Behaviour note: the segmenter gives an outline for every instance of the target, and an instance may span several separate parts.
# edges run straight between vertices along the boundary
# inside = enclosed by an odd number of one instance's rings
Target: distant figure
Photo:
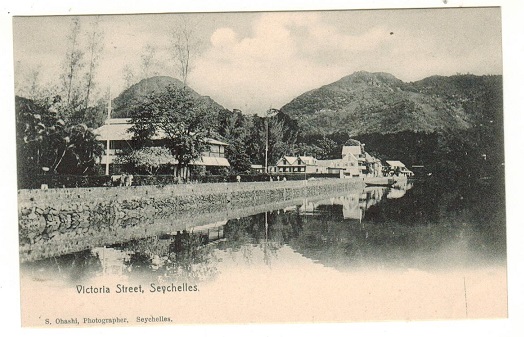
[[[270,182],[273,182],[273,179],[270,175]]]
[[[241,181],[241,178],[238,174],[236,177],[237,184],[238,183],[242,182]]]
[[[286,177],[283,177],[282,181],[285,182],[287,180]]]
[[[131,186],[133,181],[133,175],[129,174],[131,175],[125,175],[124,182],[124,186]]]
[[[125,186],[125,180],[127,179],[127,175],[125,174],[121,174],[120,177],[119,186]]]
[[[280,176],[277,176],[277,181],[280,181]]]

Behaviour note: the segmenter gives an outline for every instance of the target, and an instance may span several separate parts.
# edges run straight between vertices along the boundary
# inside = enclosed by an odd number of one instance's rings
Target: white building
[[[104,166],[106,175],[112,174],[114,171],[115,160],[117,156],[126,152],[126,151],[135,149],[132,132],[128,132],[131,126],[130,119],[124,118],[112,118],[106,120],[105,124],[94,131],[98,140],[104,144],[105,152],[101,159],[100,164]],[[205,138],[209,146],[209,151],[203,152],[201,157],[191,163],[190,166],[203,166],[209,169],[224,167],[231,167],[228,161],[225,157],[225,147],[229,144],[210,138]],[[160,146],[165,142],[165,136],[161,133],[154,136],[152,140]],[[177,162],[174,157],[173,160],[165,163],[176,167]]]

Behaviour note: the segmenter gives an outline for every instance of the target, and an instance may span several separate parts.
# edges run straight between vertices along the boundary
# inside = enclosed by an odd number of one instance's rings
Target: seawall
[[[364,184],[361,179],[324,179],[326,180],[304,181],[235,183],[153,186],[81,188],[38,190],[22,190],[18,191],[20,255],[21,262],[32,261],[63,254],[71,253],[98,246],[136,239],[191,227],[218,219],[226,220],[234,217],[245,216],[273,208],[278,205],[294,204],[298,199],[332,194],[363,188]]]

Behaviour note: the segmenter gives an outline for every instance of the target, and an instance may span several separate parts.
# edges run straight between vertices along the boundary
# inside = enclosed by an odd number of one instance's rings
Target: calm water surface
[[[26,326],[43,326],[45,318],[77,318],[81,323],[85,317],[125,317],[132,323],[137,321],[136,317],[167,316],[175,323],[194,324],[317,322],[349,322],[354,321],[507,318],[506,243],[505,234],[504,193],[502,186],[486,181],[458,186],[436,181],[417,181],[390,188],[374,187],[343,194],[300,200],[271,207],[256,205],[247,212],[228,212],[194,217],[195,224],[174,223],[173,232],[164,223],[151,231],[155,235],[28,263],[21,265],[21,290],[22,324]],[[153,286],[185,285],[198,286],[198,291],[162,293],[151,291]],[[77,291],[79,287],[110,287],[111,293],[85,294]],[[123,294],[116,291],[119,285],[142,286],[144,292]],[[251,210],[260,213],[238,218],[228,218],[227,214],[250,214]]]
[[[460,186],[450,186],[429,181],[403,182],[392,188],[368,187],[360,191],[311,200],[305,199],[292,206],[236,219],[229,219],[194,228],[189,222],[186,230],[105,246],[25,264],[21,266],[22,276],[72,288],[79,283],[88,284],[110,279],[132,282],[191,282],[201,284],[212,284],[230,279],[225,275],[239,275],[248,272],[263,274],[270,271],[274,274],[281,270],[283,275],[294,269],[296,274],[316,271],[320,267],[343,276],[360,269],[389,270],[415,270],[431,272],[492,266],[505,267],[506,256],[504,192],[501,187],[489,182]]]

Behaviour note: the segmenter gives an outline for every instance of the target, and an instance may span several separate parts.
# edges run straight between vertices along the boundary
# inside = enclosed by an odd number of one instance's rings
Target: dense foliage
[[[18,172],[20,179],[29,179],[49,172],[49,174],[63,173],[83,175],[93,171],[98,158],[102,155],[103,149],[100,143],[96,141],[96,137],[92,130],[84,124],[75,124],[63,117],[63,114],[55,107],[59,102],[59,97],[38,103],[16,96],[16,120],[17,142]]]
[[[177,87],[173,85],[168,85],[166,90],[158,94],[150,94],[144,101],[133,107],[131,118],[133,137],[140,148],[153,145],[152,141],[156,138],[165,141],[164,145],[171,151],[171,155],[175,158],[178,167],[177,176],[185,175],[187,179],[189,172],[185,168],[193,161],[199,158],[202,152],[206,151],[210,148],[205,138],[210,134],[211,122],[217,116],[207,105],[197,104],[192,96],[186,89]]]

